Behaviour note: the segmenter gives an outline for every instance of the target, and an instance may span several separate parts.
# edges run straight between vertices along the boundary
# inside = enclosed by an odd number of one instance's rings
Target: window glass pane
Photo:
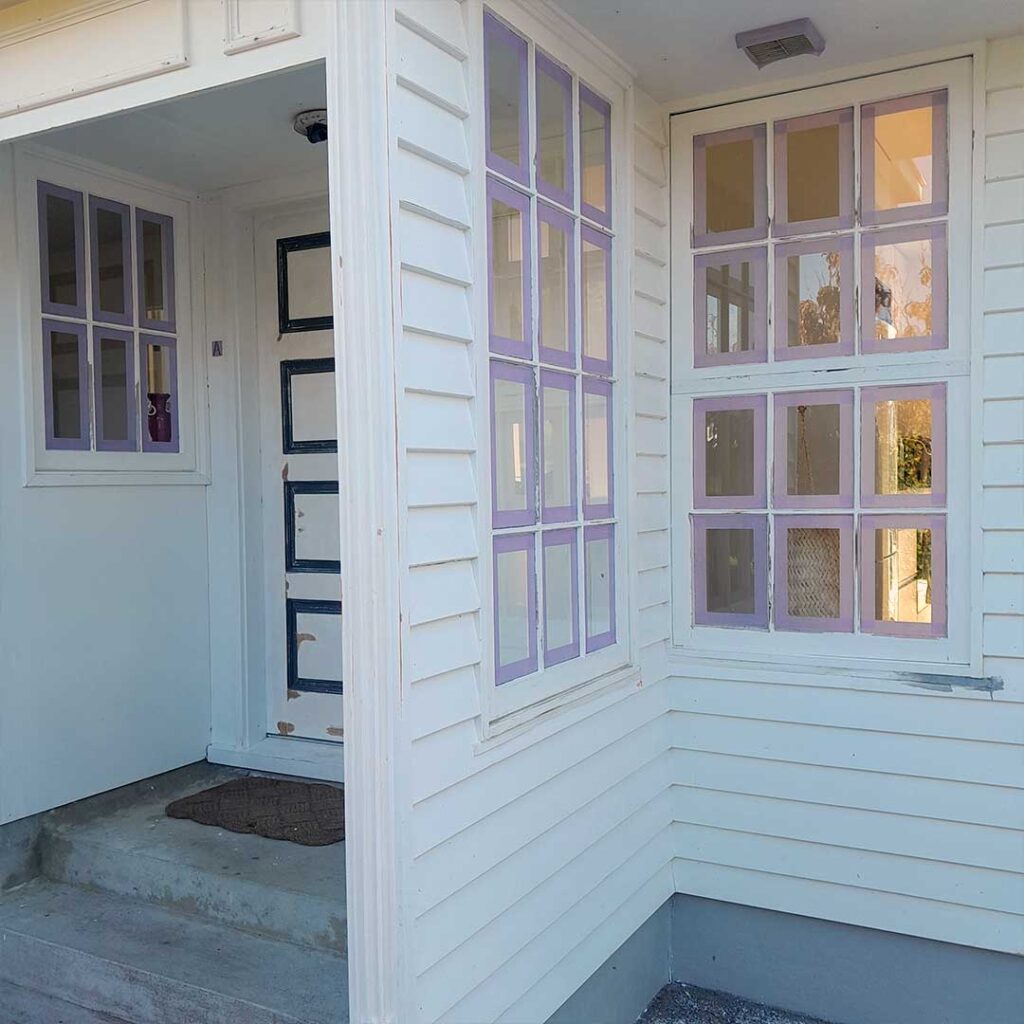
[[[491,283],[490,292],[492,333],[500,337],[517,341],[524,341],[523,281],[524,277],[523,231],[523,218],[520,210],[492,196],[491,201]]]
[[[709,497],[740,496],[752,496],[755,492],[754,462],[755,458],[755,409],[709,409],[705,414],[705,495]]]
[[[738,263],[707,267],[705,271],[706,289],[706,351],[713,355],[749,351],[753,346],[753,334],[755,310],[755,300],[752,263],[747,260]]]
[[[541,182],[562,193],[571,194],[570,170],[567,159],[569,132],[568,114],[570,109],[569,98],[570,84],[556,75],[543,60],[538,59],[536,71],[538,174]]]
[[[933,425],[932,399],[927,398],[902,398],[874,402],[875,463],[874,492],[879,495],[930,495],[932,491]]]
[[[499,667],[514,664],[532,656],[532,637],[533,625],[530,620],[530,599],[532,551],[520,550],[498,550],[495,557],[496,590],[497,602],[496,612],[498,643],[497,659]]]
[[[134,381],[130,381],[131,369],[128,343],[124,340],[101,337],[99,347],[99,366],[102,421],[98,426],[101,441],[112,442],[126,442],[133,436],[130,431],[131,403],[128,397]]]
[[[842,329],[841,310],[841,256],[838,250],[789,255],[780,260],[776,272],[785,274],[787,283],[787,343],[788,347],[835,344],[840,341]]]
[[[590,241],[584,234],[582,242],[582,349],[584,358],[606,363],[610,361],[608,297],[608,251]]]
[[[97,278],[98,312],[122,315],[127,314],[125,279],[128,271],[124,261],[125,247],[125,234],[128,228],[125,218],[118,212],[100,207],[95,210],[95,228],[97,235],[95,243],[96,266],[92,269]]]
[[[571,250],[571,238],[565,231],[543,219],[538,220],[540,295],[540,339],[542,348],[568,353],[570,346],[570,314],[569,257]]]
[[[608,165],[609,141],[609,115],[607,109],[598,98],[581,87],[580,96],[580,135],[581,191],[582,202],[603,214],[608,214],[608,176],[610,172]]]
[[[176,413],[173,401],[176,387],[173,349],[170,344],[148,343],[144,346],[145,360],[143,369],[147,401],[147,423],[148,441],[166,445],[176,439],[175,421]]]
[[[562,509],[573,505],[572,482],[575,466],[571,458],[574,432],[571,410],[572,404],[572,392],[561,386],[547,386],[542,383],[543,435],[543,504],[545,509]],[[569,388],[574,387],[573,378],[565,378]]]
[[[756,584],[754,531],[750,529],[708,527],[705,534],[706,598],[706,611],[715,614],[730,614],[753,615],[756,610],[755,590]]]
[[[788,221],[795,222],[838,217],[840,213],[840,130],[839,124],[829,124],[801,130],[791,130],[786,133],[787,178],[785,184],[787,199]]]
[[[841,612],[841,538],[839,528],[791,527],[786,530],[787,613],[792,617],[838,619]]]
[[[525,101],[525,84],[520,56],[525,51],[525,42],[503,27],[488,19],[486,38],[486,62],[488,117],[488,151],[518,168],[524,163],[521,150],[521,106]]]
[[[575,597],[576,581],[576,567],[572,543],[544,543],[545,650],[551,652],[574,643],[577,610]]]
[[[873,598],[875,620],[882,623],[931,623],[933,614],[932,571],[932,530],[928,528],[886,528],[874,529],[873,547],[875,588]]]
[[[755,199],[755,138],[748,137],[706,145],[705,153],[705,174],[706,232],[715,233],[755,228],[756,224]]]
[[[839,404],[799,404],[787,406],[786,415],[786,493],[791,496],[808,495],[839,495],[841,491],[841,410]]]
[[[494,438],[495,481],[494,512],[525,511],[532,507],[532,497],[528,491],[529,478],[527,433],[529,409],[528,403],[532,400],[532,390],[522,381],[505,379],[496,376],[493,383],[492,411]]]
[[[886,210],[933,203],[935,140],[933,136],[933,109],[930,99],[922,99],[921,105],[908,109],[879,112],[874,115],[873,155],[874,159],[874,210]]]
[[[54,304],[78,306],[80,290],[79,269],[77,264],[78,234],[81,230],[78,220],[76,205],[70,198],[46,193],[45,200],[46,245],[48,257],[48,301]]]
[[[605,644],[595,645],[589,641],[606,635],[608,643],[613,641],[611,634],[613,630],[613,538],[610,528],[599,533],[589,534],[585,539],[585,588],[586,606],[585,611],[586,635],[588,639],[587,650],[591,651]]]
[[[75,333],[51,330],[49,334],[50,355],[52,434],[55,439],[80,439],[82,435],[82,403],[84,391],[82,385],[79,347],[81,338]]]
[[[933,245],[931,239],[919,239],[878,244],[874,246],[874,338],[881,341],[903,338],[927,337],[933,335]]]
[[[143,307],[146,319],[155,322],[168,321],[170,317],[165,285],[169,268],[165,267],[164,224],[148,219],[141,219],[141,258],[142,278],[140,285],[142,291]]]
[[[584,405],[584,505],[601,507],[611,505],[611,460],[609,427],[610,419],[610,393],[588,391],[585,386],[583,397]],[[587,515],[597,514],[592,510]]]

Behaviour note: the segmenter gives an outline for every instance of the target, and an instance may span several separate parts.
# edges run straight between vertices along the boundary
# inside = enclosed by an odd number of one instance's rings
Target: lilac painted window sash
[[[137,264],[139,325],[143,330],[175,332],[176,322],[174,239],[173,217],[137,208],[135,212],[136,230],[136,256]],[[163,319],[151,319],[147,316],[145,286],[143,232],[145,223],[158,224],[161,230],[162,266],[164,308],[168,315]]]
[[[86,451],[90,449],[90,417],[88,383],[87,331],[85,324],[45,319],[42,321],[45,443],[46,450]],[[54,431],[54,415],[52,367],[52,336],[55,332],[73,335],[77,338],[79,410],[79,436],[75,438],[56,437]]]
[[[180,444],[179,427],[180,411],[178,406],[177,349],[175,338],[159,335],[139,334],[139,389],[142,419],[142,451],[150,452],[178,453]],[[167,405],[171,419],[171,439],[165,442],[151,440],[148,423],[150,402],[148,396],[148,386],[146,377],[148,365],[147,350],[151,345],[169,349],[168,369],[170,381],[169,399]]]
[[[493,178],[487,178],[488,211],[488,293],[490,350],[498,354],[528,359],[532,358],[533,351],[532,340],[532,304],[531,299],[532,259],[530,223],[530,197]],[[493,255],[493,228],[492,205],[495,200],[518,210],[520,214],[522,267],[522,339],[507,338],[495,333],[493,325],[494,319],[493,284],[494,278]]]
[[[550,667],[578,657],[580,652],[579,595],[578,531],[574,528],[545,531],[542,535],[542,543],[544,566],[542,571],[545,584],[545,621],[544,666]],[[552,547],[568,546],[570,554],[572,638],[567,644],[554,648],[548,647],[548,634],[547,611],[550,603],[546,588],[547,575],[546,571],[548,552]]]
[[[84,219],[84,208],[83,193],[40,180],[37,183],[37,194],[41,283],[41,310],[44,315],[51,315],[84,318],[86,314]],[[75,280],[76,302],[69,304],[54,302],[49,299],[50,272],[48,223],[46,199],[50,196],[66,200],[72,203],[75,231]]]
[[[616,642],[617,627],[616,620],[616,580],[614,524],[599,524],[584,527],[584,561],[586,566],[588,545],[597,541],[607,541],[609,556],[609,629],[597,634],[587,634],[585,638],[585,650],[588,654],[612,645]],[[583,577],[586,579],[586,569]]]
[[[775,517],[775,550],[774,615],[776,627],[781,630],[803,632],[836,632],[851,633],[853,629],[854,531],[853,516],[826,515],[786,516]],[[789,614],[788,567],[788,530],[801,528],[814,529],[836,529],[839,534],[840,571],[839,580],[840,613],[837,618],[798,616]]]
[[[492,527],[496,529],[534,525],[537,521],[536,506],[536,391],[533,367],[490,360],[490,367]],[[499,379],[523,385],[524,392],[525,428],[524,446],[525,450],[524,487],[527,507],[523,510],[498,510],[496,506],[498,492],[497,479],[497,445],[495,411],[495,383]]]
[[[572,75],[561,66],[538,50],[535,56],[535,73],[537,84],[536,89],[539,95],[539,82],[541,73],[562,87],[563,95],[563,110],[565,181],[568,187],[564,189],[544,179],[541,173],[540,154],[540,138],[541,130],[540,105],[538,100],[536,116],[537,150],[535,157],[537,190],[542,195],[568,208],[572,208],[575,177],[573,150],[573,114]]]
[[[861,393],[861,505],[867,508],[943,507],[946,501],[947,421],[945,383],[876,387],[864,388]],[[875,494],[876,462],[875,425],[875,406],[879,401],[930,400],[932,419],[931,428],[931,490],[929,494]]]
[[[854,192],[853,107],[776,121],[774,127],[774,151],[775,217],[772,223],[772,235],[780,236],[850,229],[854,223]],[[811,219],[791,222],[788,213],[788,147],[785,139],[789,132],[809,130],[832,125],[838,125],[839,171],[839,213],[837,217]]]
[[[898,515],[873,514],[861,516],[859,541],[861,584],[861,630],[866,633],[905,637],[942,637],[946,635],[947,621],[946,538],[946,517],[942,515]],[[877,620],[874,616],[875,576],[874,531],[880,528],[931,530],[932,594],[932,619],[931,623],[891,622]]]
[[[535,533],[499,535],[493,538],[493,553],[492,557],[494,638],[495,676],[498,685],[537,671],[537,631]],[[501,612],[499,600],[499,582],[498,563],[500,554],[518,551],[526,551],[527,563],[527,603],[528,653],[525,658],[502,666],[500,660]]]
[[[829,239],[809,240],[779,244],[775,249],[775,360],[788,360],[853,355],[856,331],[854,270],[854,238],[850,235]],[[840,336],[838,342],[813,345],[789,345],[789,326],[788,257],[839,251],[840,261]]]
[[[694,213],[692,243],[694,247],[742,243],[766,238],[768,230],[767,187],[766,124],[759,124],[696,136],[693,141],[694,175]],[[706,220],[707,183],[706,176],[706,150],[708,146],[745,140],[752,139],[754,144],[754,221],[753,227],[720,232],[708,232]]]
[[[584,241],[604,251],[605,279],[605,322],[607,359],[601,359],[588,355],[586,349],[586,337],[581,338],[581,365],[585,372],[609,375],[613,372],[613,361],[614,343],[612,309],[612,240],[610,236],[582,223],[580,231],[580,257],[581,279],[585,265],[583,247]]]
[[[861,221],[866,227],[941,216],[948,212],[948,161],[947,120],[948,92],[944,89],[929,93],[918,94],[865,104],[861,110],[861,128],[862,198]],[[920,108],[929,104],[932,109],[932,202],[884,210],[875,210],[875,170],[874,123],[877,116]]]
[[[89,201],[90,235],[92,316],[95,322],[112,323],[128,326],[133,326],[132,261],[131,256],[132,234],[130,206],[122,203],[90,195]],[[122,244],[122,313],[102,309],[100,300],[98,216],[101,211],[111,213],[121,218]]]
[[[585,520],[603,519],[612,518],[614,514],[614,435],[612,389],[612,382],[585,376],[582,380],[583,406],[581,414],[583,420],[584,474],[583,515]],[[596,395],[605,398],[606,420],[606,451],[608,478],[608,502],[590,504],[587,499],[586,473],[588,448],[588,436],[586,428],[586,395]]]
[[[694,366],[698,368],[728,364],[767,362],[767,251],[764,246],[745,249],[696,255],[694,259]],[[711,354],[707,350],[707,268],[712,267],[738,267],[745,262],[751,264],[751,279],[754,292],[754,309],[752,314],[751,347],[743,351]]]
[[[132,332],[96,325],[93,329],[93,383],[96,426],[96,450],[101,451],[138,451],[137,435],[138,412],[135,399],[134,341]],[[102,344],[103,340],[114,340],[124,346],[125,358],[127,429],[127,437],[122,440],[107,440],[105,436],[104,417]],[[177,419],[176,409],[172,416],[172,423]]]
[[[577,482],[576,376],[549,370],[541,369],[540,374],[541,403],[540,456],[542,491],[542,502],[541,517],[543,523],[557,523],[570,521],[576,519],[578,503]],[[545,398],[547,389],[556,389],[564,391],[568,396],[569,431],[568,472],[570,495],[570,503],[565,506],[548,506],[546,502],[547,498],[543,484],[544,478],[543,468],[547,464],[546,435],[542,425],[546,422]]]
[[[536,233],[538,249],[538,338],[541,362],[572,368],[576,365],[576,254],[573,217],[540,201],[537,205],[538,228]],[[560,232],[565,236],[566,272],[566,309],[567,347],[566,351],[545,347],[543,330],[544,292],[542,275],[543,271],[540,265],[541,222],[546,223],[551,230]]]
[[[693,544],[694,624],[699,625],[766,629],[768,625],[767,576],[767,556],[768,536],[767,515],[739,514],[691,515]],[[754,611],[750,613],[710,612],[707,607],[707,532],[714,529],[731,530],[748,530],[753,532],[754,576]]]
[[[852,390],[815,390],[811,391],[776,393],[774,401],[774,468],[773,503],[775,507],[786,509],[830,508],[850,508],[853,504],[853,457],[854,435],[853,417],[854,397]],[[840,493],[836,495],[789,495],[788,490],[788,409],[801,405],[812,406],[838,405],[840,438],[839,467]]]
[[[762,509],[766,507],[766,430],[767,396],[756,395],[698,398],[693,401],[693,491],[694,507],[701,509]],[[706,413],[730,410],[750,410],[754,413],[753,442],[753,493],[749,495],[708,496],[705,492],[706,486],[707,454]]]
[[[529,186],[528,157],[529,146],[527,81],[528,77],[528,44],[526,40],[488,12],[484,12],[485,144],[487,148],[487,167],[525,186]],[[507,45],[516,55],[519,73],[518,94],[518,148],[521,163],[515,164],[490,150],[491,129],[490,120],[490,63],[492,46]]]
[[[861,353],[866,354],[895,353],[926,350],[944,349],[948,347],[947,319],[948,315],[948,280],[946,226],[943,222],[894,228],[863,233],[861,247]],[[876,339],[874,335],[875,313],[874,287],[866,287],[864,283],[874,280],[875,250],[877,246],[926,240],[931,242],[932,335],[890,339]]]
[[[579,99],[580,107],[579,130],[580,134],[579,147],[581,155],[581,198],[582,196],[582,176],[585,170],[583,163],[582,108],[587,106],[604,120],[604,211],[582,200],[580,206],[582,215],[609,229],[612,223],[611,134],[611,104],[581,82],[579,86]]]

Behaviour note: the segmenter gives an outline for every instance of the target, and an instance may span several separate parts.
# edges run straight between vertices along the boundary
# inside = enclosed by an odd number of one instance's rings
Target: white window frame
[[[192,297],[202,291],[202,255],[190,230],[193,196],[181,190],[35,144],[19,144],[14,155],[21,306],[19,316],[24,408],[23,482],[25,486],[208,485],[207,422],[195,398],[205,391],[205,360],[196,358],[194,339],[204,335],[200,311]],[[176,322],[178,452],[134,451],[56,450],[46,448],[41,296],[37,187],[38,180],[83,193],[86,263],[90,260],[88,237],[88,196],[93,195],[173,218]],[[135,361],[139,359],[138,334],[153,334],[137,324],[133,327],[110,325],[133,335]],[[92,402],[92,330],[87,335],[89,355],[87,393]],[[132,249],[133,302],[137,305],[137,263]],[[85,288],[87,309],[91,312],[92,294],[87,280]]]
[[[976,198],[972,130],[975,114],[972,59],[962,58],[675,115],[671,118],[672,452],[673,647],[676,657],[879,673],[910,671],[952,675],[980,671],[979,632],[972,613],[977,525],[975,505],[977,430],[975,406],[977,332],[972,307],[976,237],[971,211]],[[694,368],[691,224],[693,219],[693,138],[706,133],[765,123],[770,141],[775,121],[854,105],[854,163],[860,197],[860,103],[947,88],[949,125],[948,349],[869,356],[827,357]],[[694,625],[691,511],[692,507],[692,418],[695,398],[925,382],[947,382],[947,479],[951,481],[947,516],[948,631],[945,638],[921,639],[861,634],[807,633]],[[773,347],[773,265],[769,254],[768,347]],[[855,468],[859,463],[859,398],[854,417]],[[769,489],[773,443],[770,425],[767,440]],[[770,146],[766,175],[771,195],[773,165]],[[768,248],[788,240],[770,238]],[[769,538],[769,560],[775,543]]]
[[[633,625],[634,607],[630,537],[633,490],[629,453],[632,443],[628,412],[631,406],[632,361],[628,341],[631,324],[629,269],[632,250],[631,196],[632,150],[629,129],[632,107],[631,79],[623,66],[596,47],[573,45],[579,42],[559,16],[512,0],[495,0],[476,8],[482,13],[473,26],[478,35],[470,90],[477,117],[473,134],[474,198],[476,281],[475,291],[477,376],[477,469],[482,655],[479,673],[481,702],[480,733],[484,747],[557,709],[573,706],[606,689],[635,680],[638,674]],[[491,492],[490,419],[488,321],[488,176],[525,191],[524,186],[487,168],[485,124],[486,86],[484,75],[482,11],[486,10],[528,40],[528,133],[530,155],[536,146],[534,54],[537,50],[569,69],[576,80],[573,92],[573,162],[579,182],[578,83],[583,83],[611,103],[612,296],[613,410],[615,513],[615,593],[616,639],[613,645],[545,669],[542,650],[538,650],[538,671],[497,686],[495,680]],[[577,352],[581,349],[580,288],[576,289]],[[576,408],[578,453],[581,460],[582,407]],[[539,308],[535,289],[530,313],[536,324]],[[532,271],[536,280],[537,245],[531,245]],[[538,591],[542,585],[542,560],[538,558],[536,568]],[[578,557],[582,575],[584,552],[581,529]],[[579,217],[580,198],[578,186],[573,207]],[[583,489],[577,494],[582,516]],[[537,615],[543,615],[542,601],[537,601]],[[585,635],[580,635],[581,652],[585,651]],[[538,199],[531,199],[531,218]]]

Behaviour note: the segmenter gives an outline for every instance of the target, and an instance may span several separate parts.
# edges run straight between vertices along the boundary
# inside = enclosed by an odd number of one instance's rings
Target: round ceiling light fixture
[[[327,109],[311,109],[300,113],[293,119],[293,129],[299,134],[304,136],[312,144],[320,143],[326,141],[328,134]]]

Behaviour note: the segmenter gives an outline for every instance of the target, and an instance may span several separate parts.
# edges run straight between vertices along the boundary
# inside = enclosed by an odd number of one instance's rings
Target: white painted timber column
[[[396,281],[394,275],[390,183],[387,56],[392,7],[384,2],[335,2],[328,41],[329,185],[333,269],[341,527],[347,894],[350,1019],[353,1024],[398,1024],[412,1019],[402,1003],[409,960],[404,951],[399,883],[401,838],[399,797],[401,688],[395,362]]]

